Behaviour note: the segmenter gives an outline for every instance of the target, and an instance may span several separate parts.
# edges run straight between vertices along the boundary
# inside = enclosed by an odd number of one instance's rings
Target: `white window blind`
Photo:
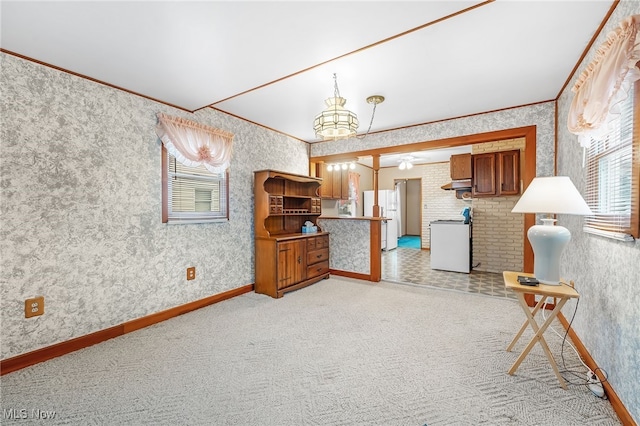
[[[174,156],[163,150],[167,158],[167,167],[165,171],[167,175],[167,215],[168,222],[209,222],[228,218],[227,193],[228,185],[227,172],[216,174],[211,172],[202,165],[195,167],[186,166],[177,161]]]
[[[637,95],[637,85],[635,90],[631,90],[628,97],[620,106],[620,115],[610,123],[605,133],[596,139],[592,138],[587,153],[587,172],[585,200],[595,215],[585,217],[584,231],[622,240],[631,240],[638,237],[638,220],[640,181],[638,174],[640,158],[640,144],[636,128],[640,127],[636,111],[640,112]]]

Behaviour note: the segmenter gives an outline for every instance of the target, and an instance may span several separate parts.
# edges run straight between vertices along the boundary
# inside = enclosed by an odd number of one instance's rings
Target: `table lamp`
[[[527,235],[534,252],[534,275],[539,282],[549,285],[560,285],[560,259],[562,252],[570,240],[571,236],[569,230],[564,227],[555,225],[556,219],[552,218],[552,214],[593,215],[593,213],[568,176],[554,176],[550,177],[535,177],[512,210],[512,213],[528,213],[549,214],[548,218],[541,219],[544,224],[532,226],[528,231]]]

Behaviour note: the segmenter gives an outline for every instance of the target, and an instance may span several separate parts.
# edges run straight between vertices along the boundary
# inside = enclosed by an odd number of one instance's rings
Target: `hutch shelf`
[[[254,211],[255,235],[255,292],[277,298],[281,297],[287,292],[296,290],[329,277],[329,234],[319,229],[313,233],[303,233],[302,228],[308,221],[317,227],[317,219],[321,214],[321,201],[319,189],[323,179],[271,170],[254,171],[254,191],[255,207]]]

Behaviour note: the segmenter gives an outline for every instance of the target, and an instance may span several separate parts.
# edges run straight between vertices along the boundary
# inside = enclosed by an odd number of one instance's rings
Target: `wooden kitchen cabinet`
[[[498,172],[497,177],[497,189],[500,195],[518,195],[520,192],[520,150],[513,150],[511,151],[504,151],[496,153],[497,157]]]
[[[255,291],[276,298],[282,297],[286,292],[295,290],[329,277],[329,235],[318,227],[318,233],[302,233],[302,227],[308,221],[317,227],[317,219],[321,214],[321,201],[319,194],[321,179],[271,170],[254,171],[254,182],[255,266]]]
[[[452,180],[464,180],[472,178],[472,157],[470,153],[466,153],[468,154],[452,155],[450,158],[450,174]]]
[[[481,196],[496,196],[496,187],[495,170],[496,160],[495,153],[473,154],[473,180],[472,193],[474,197]]]
[[[323,199],[336,199],[347,200],[349,197],[348,169],[346,170],[341,169],[328,171],[324,162],[317,165],[316,175],[322,178],[322,183],[320,187],[320,197]]]
[[[472,156],[473,164],[473,185],[472,189],[474,197],[491,196],[499,196],[518,195],[520,192],[520,176],[519,172],[520,166],[520,150],[511,150],[488,153],[478,154]]]

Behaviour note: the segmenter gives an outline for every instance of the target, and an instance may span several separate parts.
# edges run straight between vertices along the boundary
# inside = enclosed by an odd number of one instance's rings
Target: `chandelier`
[[[359,125],[357,115],[351,111],[344,108],[346,100],[340,96],[337,80],[337,76],[334,72],[334,96],[326,99],[325,102],[327,108],[315,117],[313,126],[315,131],[316,137],[326,140],[333,140],[346,139],[350,137],[355,136]],[[379,95],[374,95],[367,98],[367,103],[373,104],[373,111],[369,128],[363,138],[369,133],[374,118],[376,105],[384,101],[384,97]]]

